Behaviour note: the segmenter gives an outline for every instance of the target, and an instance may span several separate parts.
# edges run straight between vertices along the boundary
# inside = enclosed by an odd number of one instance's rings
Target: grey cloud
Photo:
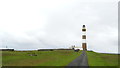
[[[23,37],[23,38],[16,37],[14,36],[10,37],[12,35],[8,35],[9,36],[9,39],[5,37],[4,38],[4,39],[8,39],[11,44],[11,48],[13,43],[14,45],[13,47],[18,49],[21,48],[27,48],[25,49],[32,48],[36,49],[39,48],[67,48],[71,46],[71,45],[75,45],[81,47],[82,40],[81,39],[82,32],[81,29],[83,24],[85,24],[87,28],[87,37],[88,49],[93,50],[99,52],[117,52],[117,45],[116,43],[118,42],[117,38],[117,34],[116,34],[118,29],[117,24],[118,26],[117,19],[117,9],[116,4],[107,2],[108,3],[102,2],[90,2],[92,3],[85,2],[83,3],[76,0],[76,2],[65,5],[61,7],[57,7],[54,9],[46,9],[42,10],[42,11],[46,10],[51,12],[46,12],[45,17],[46,15],[47,21],[47,23],[44,29],[42,30],[37,30],[29,31],[25,33],[29,38],[27,39]],[[7,36],[7,35],[3,35],[3,36]]]

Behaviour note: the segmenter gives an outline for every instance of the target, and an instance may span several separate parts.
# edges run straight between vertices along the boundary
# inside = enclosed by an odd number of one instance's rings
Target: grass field
[[[88,60],[89,66],[118,66],[118,55],[114,54],[106,54],[98,53],[90,51],[87,51]]]
[[[67,65],[77,57],[81,55],[79,54],[82,52],[75,52],[71,50],[65,50],[67,51],[63,50],[64,51],[60,50],[56,50],[58,51],[3,51],[2,54],[2,66],[65,66]],[[37,54],[37,56],[29,56],[29,54],[32,54],[33,53]]]
[[[75,52],[71,50],[58,50],[54,51],[3,51],[2,54],[2,66],[65,66],[67,65],[72,61],[79,56],[80,56],[81,52],[82,51],[78,52]],[[98,53],[91,51],[87,51],[88,61],[89,66],[117,66],[118,64],[118,55],[112,54],[106,54]],[[29,56],[29,54],[33,54],[34,53],[38,56]]]

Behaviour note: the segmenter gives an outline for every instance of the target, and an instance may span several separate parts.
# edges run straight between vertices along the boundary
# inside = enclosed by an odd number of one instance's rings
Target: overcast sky
[[[75,46],[81,47],[82,41],[81,37],[82,33],[81,28],[82,30],[82,25],[86,24],[87,32],[87,45],[89,50],[93,50],[97,52],[112,53],[117,53],[118,47],[118,1],[116,0],[1,0],[0,3],[0,42],[1,48],[6,48],[4,47],[8,46],[8,48],[21,49],[29,49],[48,48],[68,48],[72,45],[77,45]]]

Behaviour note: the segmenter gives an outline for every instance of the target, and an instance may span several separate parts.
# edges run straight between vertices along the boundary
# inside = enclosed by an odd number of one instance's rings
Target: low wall
[[[0,49],[0,51],[14,51],[14,49]]]
[[[60,50],[74,50],[72,49],[38,49],[38,51],[49,51]]]

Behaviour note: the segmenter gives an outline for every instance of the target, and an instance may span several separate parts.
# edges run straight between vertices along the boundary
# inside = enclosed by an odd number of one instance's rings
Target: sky
[[[68,48],[72,46],[72,45],[76,45],[78,47],[82,47],[82,37],[81,39],[82,33],[82,25],[86,25],[87,33],[86,31],[87,39],[87,46],[88,50],[92,50],[97,52],[108,53],[118,53],[118,1],[116,0],[1,0],[0,3],[0,48],[5,48],[6,46],[9,48],[13,48],[17,50],[39,49],[46,48]]]

